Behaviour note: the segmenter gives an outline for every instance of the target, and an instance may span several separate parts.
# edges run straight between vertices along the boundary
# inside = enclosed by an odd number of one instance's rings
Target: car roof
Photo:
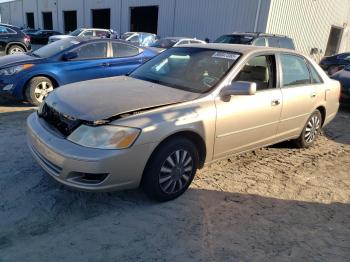
[[[78,29],[85,30],[99,30],[106,31],[110,31],[110,29],[98,28],[80,28]]]
[[[261,32],[232,32],[234,33],[223,34],[226,35],[241,35],[257,37],[271,37],[282,38],[291,39],[291,38],[285,35],[273,34]]]
[[[291,49],[277,48],[269,47],[255,46],[249,45],[231,44],[213,43],[210,43],[206,44],[188,44],[180,46],[174,48],[191,47],[216,50],[223,51],[235,52],[240,53],[244,55],[250,53],[254,53],[262,51],[269,51],[279,53],[283,52],[292,53],[300,55],[301,54]]]
[[[75,36],[77,37],[71,37],[66,39],[79,41],[80,44],[84,43],[95,42],[102,42],[107,41],[123,43],[129,45],[134,46],[138,48],[143,48],[138,45],[131,42],[120,39],[104,38],[90,38]]]
[[[15,29],[20,30],[20,28],[16,26],[8,24],[0,23],[0,26],[3,26],[8,27],[12,29]]]
[[[160,39],[168,39],[183,40],[195,40],[202,41],[202,40],[191,37],[179,37],[173,36],[175,37],[164,37]]]

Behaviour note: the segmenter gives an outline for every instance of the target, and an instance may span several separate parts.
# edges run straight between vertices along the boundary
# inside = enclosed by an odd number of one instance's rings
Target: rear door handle
[[[109,67],[110,65],[110,63],[109,63],[105,62],[107,63],[102,63],[101,66],[105,67]]]
[[[312,92],[310,95],[311,99],[312,98],[316,97],[316,92]]]
[[[271,101],[271,106],[277,106],[281,104],[279,103],[281,103],[279,99],[276,99]]]

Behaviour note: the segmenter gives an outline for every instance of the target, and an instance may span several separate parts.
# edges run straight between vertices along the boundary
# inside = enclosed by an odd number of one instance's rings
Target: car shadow
[[[350,145],[350,132],[349,134],[350,126],[350,111],[342,109],[338,113],[335,119],[328,125],[324,128],[324,133],[327,138],[339,143],[347,145]]]
[[[350,217],[350,205],[343,203],[322,203],[281,199],[257,195],[217,191],[192,188],[181,197],[171,202],[159,203],[147,199],[140,190],[111,193],[88,193],[71,191],[45,178],[41,186],[32,188],[28,193],[26,214],[21,221],[11,216],[6,219],[9,227],[1,227],[0,249],[5,258],[27,258],[28,262],[49,253],[51,259],[65,261],[72,257],[79,257],[78,261],[84,261],[88,258],[95,262],[101,258],[105,261],[118,257],[118,261],[286,261],[305,261],[309,260],[326,261],[346,261],[350,254],[348,218]],[[39,203],[31,201],[31,194],[40,194]],[[40,245],[40,252],[36,249]]]

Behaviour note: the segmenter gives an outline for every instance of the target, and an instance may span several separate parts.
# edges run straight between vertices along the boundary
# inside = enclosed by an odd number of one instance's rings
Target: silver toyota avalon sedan
[[[142,65],[128,76],[108,78],[77,83],[61,87],[52,92],[36,112],[30,115],[27,121],[28,145],[37,162],[56,180],[68,186],[81,190],[104,191],[135,188],[141,185],[149,196],[161,202],[176,198],[187,190],[198,169],[211,162],[235,154],[287,140],[293,140],[298,147],[306,148],[313,144],[321,128],[330,122],[338,112],[340,87],[338,82],[330,79],[315,62],[294,51],[289,50],[237,45],[209,44],[205,45],[188,45],[169,49]]]

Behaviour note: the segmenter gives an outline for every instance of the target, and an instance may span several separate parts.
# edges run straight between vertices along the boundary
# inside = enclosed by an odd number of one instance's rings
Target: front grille
[[[54,128],[58,131],[64,136],[66,137],[70,135],[81,123],[82,122],[81,120],[70,117],[59,112],[45,103],[43,106],[39,116],[40,117],[45,120],[45,122]]]

